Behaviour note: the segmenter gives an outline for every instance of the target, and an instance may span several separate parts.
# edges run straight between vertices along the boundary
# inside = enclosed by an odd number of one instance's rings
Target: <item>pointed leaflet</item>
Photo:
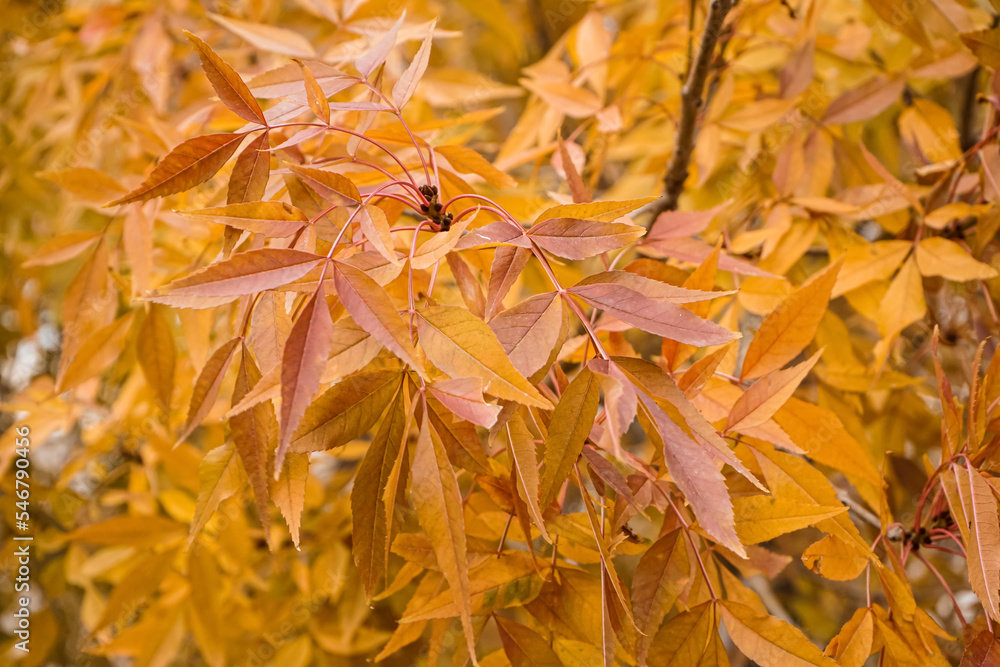
[[[835,298],[875,280],[889,279],[913,248],[913,242],[907,241],[888,240],[862,244],[848,250],[843,256],[843,264],[830,297]]]
[[[801,631],[785,622],[771,616],[762,616],[748,606],[727,600],[722,600],[718,608],[730,637],[743,654],[763,667],[805,667],[809,666],[830,667],[837,667],[837,663],[825,655],[803,635]]]
[[[212,264],[183,278],[174,281],[148,296],[149,300],[171,306],[185,308],[208,308],[231,302],[241,296],[277,288],[301,278],[325,259],[312,253],[292,249],[262,248],[237,254],[228,259]]]
[[[303,308],[298,318],[293,325],[283,353],[281,374],[282,398],[279,442],[275,457],[275,476],[279,476],[284,457],[297,427],[318,389],[320,374],[329,355],[333,339],[333,324],[321,281],[319,288]]]
[[[104,206],[113,206],[147,200],[184,191],[208,180],[221,168],[236,150],[243,139],[245,134],[215,134],[192,138],[178,145],[159,162],[140,186],[123,197]]]
[[[352,542],[354,560],[357,566],[369,600],[383,574],[387,555],[387,523],[392,518],[387,516],[383,495],[389,477],[400,450],[406,439],[409,416],[402,386],[398,384],[399,389],[386,417],[382,422],[357,470],[351,492],[351,503],[353,522]]]
[[[801,503],[785,498],[779,498],[763,495],[734,498],[733,504],[736,521],[736,532],[743,544],[756,544],[770,540],[780,535],[804,528],[846,512],[847,508],[843,506],[822,506]]]
[[[437,20],[433,19],[429,25],[427,34],[419,49],[410,64],[394,85],[392,92],[393,103],[397,109],[402,109],[412,96],[427,67],[431,50],[432,39]]]
[[[199,492],[196,507],[191,523],[188,544],[190,545],[217,509],[220,503],[241,489],[245,481],[237,460],[237,456],[234,447],[230,445],[225,445],[216,448],[205,454],[199,466]]]
[[[482,381],[478,378],[458,378],[436,382],[428,386],[430,393],[449,410],[461,418],[485,428],[490,428],[494,425],[501,410],[501,406],[485,403],[482,392]]]
[[[838,260],[814,275],[781,303],[763,322],[751,341],[743,361],[742,379],[757,378],[782,367],[797,356],[813,339],[826,309],[843,260]]]
[[[453,598],[458,604],[470,655],[475,656],[475,636],[472,628],[469,579],[467,560],[466,538],[461,496],[456,475],[442,447],[431,434],[426,416],[421,425],[412,467],[411,495],[419,523],[433,546],[437,561],[453,594]]]
[[[127,313],[110,324],[91,333],[70,355],[68,351],[64,355],[69,357],[68,364],[59,380],[59,391],[65,391],[74,388],[81,383],[99,375],[109,368],[124,352],[132,331],[133,311]]]
[[[673,303],[654,299],[623,285],[604,283],[573,286],[567,292],[579,297],[598,309],[602,309],[619,319],[638,328],[667,338],[699,347],[722,344],[742,336],[738,333],[731,331],[711,321],[700,318],[687,309]]]
[[[620,285],[632,291],[637,292],[654,301],[678,304],[685,304],[705,301],[734,294],[734,291],[713,291],[680,287],[664,282],[626,271],[613,270],[591,275],[581,280],[575,287],[603,284]]]
[[[546,507],[554,500],[577,460],[596,417],[600,395],[600,383],[596,375],[587,368],[583,368],[564,390],[552,414],[545,446],[540,491],[541,506]]]
[[[247,86],[231,66],[226,63],[203,41],[188,31],[183,32],[192,43],[198,52],[204,70],[210,82],[225,105],[238,115],[248,121],[266,125],[264,115],[259,105]]]
[[[605,201],[559,205],[545,210],[535,219],[535,224],[551,219],[562,218],[568,218],[606,222],[611,222],[658,199],[656,196],[647,198],[623,201]]]
[[[337,294],[354,321],[403,361],[417,370],[422,371],[422,365],[415,363],[420,359],[411,341],[409,329],[401,318],[390,297],[381,286],[361,270],[349,264],[334,261],[333,270]]]
[[[833,581],[849,581],[855,579],[862,573],[869,562],[859,551],[837,536],[828,535],[806,548],[802,555],[802,560],[806,567],[817,574]]]
[[[809,359],[797,365],[782,371],[775,371],[757,381],[737,400],[729,414],[725,430],[730,431],[750,428],[761,425],[773,417],[776,413],[792,395],[795,390],[822,355],[823,350],[819,350]]]
[[[915,257],[910,256],[892,281],[879,306],[877,321],[880,334],[886,339],[890,339],[917,320],[923,318],[926,312],[926,305],[921,277]]]
[[[360,202],[362,198],[354,182],[340,173],[319,169],[291,164],[287,166],[311,188],[324,199],[334,203],[352,204]]]
[[[217,207],[181,212],[186,216],[207,219],[239,229],[277,238],[291,236],[310,221],[301,210],[287,203],[276,201],[249,201],[230,204],[223,207]]]
[[[718,470],[711,454],[695,442],[686,432],[673,422],[660,406],[644,392],[638,392],[641,408],[654,430],[647,434],[654,443],[658,440],[662,448],[664,460],[671,477],[691,506],[697,519],[704,529],[712,538],[742,557],[746,553],[735,532],[735,519],[724,477]]]
[[[708,646],[711,635],[716,633],[717,623],[714,602],[706,602],[689,610],[681,612],[670,619],[654,636],[649,651],[649,662],[647,663],[644,656],[640,658],[639,665],[700,665],[699,661]]]
[[[84,252],[100,239],[102,235],[92,231],[75,231],[54,238],[46,242],[33,254],[31,258],[21,264],[23,268],[42,266],[50,266],[68,261]]]
[[[492,263],[487,293],[485,315],[487,320],[493,318],[501,307],[504,298],[510,290],[531,257],[531,250],[515,246],[498,246]]]
[[[277,480],[272,480],[271,487],[271,497],[285,519],[294,545],[299,546],[302,513],[304,509],[306,486],[309,475],[309,455],[290,452],[286,456],[284,465]]]
[[[234,338],[221,346],[213,353],[202,369],[196,382],[192,394],[186,423],[177,441],[179,443],[185,439],[201,423],[211,410],[217,397],[227,370],[238,346],[242,343],[242,338]]]
[[[535,224],[527,232],[528,236],[541,248],[555,255],[573,260],[580,260],[617,249],[634,242],[646,232],[643,228],[632,224],[594,221],[571,218],[551,218]]]
[[[545,539],[550,541],[546,531],[538,501],[539,481],[536,452],[536,447],[533,434],[528,430],[524,420],[519,413],[515,413],[504,425],[509,452],[517,469],[519,479],[522,486],[527,504],[536,525]]]
[[[169,324],[161,308],[152,305],[140,329],[136,343],[139,362],[148,385],[153,389],[156,398],[165,412],[169,412],[174,385],[174,377],[176,361],[176,349]]]
[[[405,18],[406,14],[405,9],[395,23],[387,32],[383,34],[371,49],[356,61],[355,65],[362,78],[367,78],[377,68],[383,63],[396,42],[398,32]]]
[[[532,297],[504,311],[489,321],[489,327],[495,334],[517,371],[526,377],[530,377],[542,368],[559,339],[563,316],[561,299],[553,292]]]
[[[306,64],[299,61],[299,63],[303,76],[308,104],[310,108],[325,124],[329,125],[331,117],[330,112],[330,106],[327,96],[311,71]]]
[[[504,652],[513,667],[563,667],[563,663],[550,646],[540,635],[526,626],[498,616],[494,616],[496,622]]]
[[[268,402],[256,405],[231,417],[230,424],[233,441],[254,492],[259,518],[264,528],[265,535],[270,544],[270,509],[268,504],[269,490],[267,469],[268,453],[277,445],[278,429],[277,422],[272,405]],[[245,342],[241,341],[241,363],[237,374],[232,401],[232,405],[237,405],[242,399],[260,380],[261,374]]]
[[[227,193],[227,205],[256,201],[260,201],[264,198],[270,173],[269,133],[266,130],[245,147],[237,158],[229,181]]]
[[[548,401],[514,368],[495,335],[485,323],[463,308],[444,306],[432,306],[418,312],[418,328],[421,347],[431,362],[451,377],[481,377],[484,381],[484,391],[500,398],[546,409],[550,407]]]
[[[362,233],[375,250],[393,264],[401,263],[393,247],[393,240],[388,221],[382,209],[372,205],[362,205],[357,218],[359,220]]]
[[[292,438],[292,451],[301,453],[335,448],[362,436],[374,425],[397,390],[401,376],[398,370],[381,370],[353,375],[338,382],[320,396],[306,411]]]
[[[956,477],[958,495],[965,511],[956,515],[956,520],[965,520],[968,524],[968,538],[966,546],[970,584],[988,615],[995,620],[1000,620],[1000,609],[997,604],[1000,599],[1000,526],[997,503],[990,486],[967,460],[964,470],[952,464],[952,470]]]
[[[640,665],[646,665],[646,656],[656,631],[688,581],[690,574],[687,549],[684,543],[683,530],[679,528],[659,538],[641,557],[633,575],[632,592],[632,605],[636,626],[641,634],[637,637],[636,656]],[[654,664],[668,664],[661,661]]]
[[[453,224],[447,232],[434,234],[431,239],[421,245],[411,257],[410,262],[414,269],[426,269],[431,267],[453,250],[464,231],[471,221],[469,216],[457,223]]]

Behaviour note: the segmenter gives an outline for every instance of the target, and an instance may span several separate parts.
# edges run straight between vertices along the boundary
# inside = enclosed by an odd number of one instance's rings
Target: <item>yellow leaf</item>
[[[767,541],[780,535],[800,529],[834,517],[847,511],[845,506],[823,506],[801,503],[786,498],[763,495],[756,495],[733,498],[733,507],[736,520],[736,530],[741,542],[745,544],[755,544]]]
[[[879,241],[870,244],[864,243],[849,250],[844,256],[844,262],[830,296],[832,297],[840,296],[872,281],[888,279],[897,269],[909,253],[913,246],[911,242],[890,240],[891,241]]]
[[[726,432],[758,426],[769,420],[786,402],[819,359],[824,350],[819,350],[809,359],[785,370],[774,371],[757,381],[737,400],[729,414],[725,428]]]
[[[763,667],[805,667],[810,665],[824,667],[837,667],[837,663],[823,654],[799,630],[785,622],[771,616],[762,616],[745,605],[724,600],[720,602],[719,610],[727,631],[735,644],[746,656]]]
[[[540,489],[541,507],[547,507],[556,496],[579,456],[597,413],[600,394],[600,381],[589,368],[583,368],[564,390],[553,413],[546,442]]]
[[[888,339],[893,337],[909,325],[923,317],[926,311],[922,282],[916,259],[911,256],[905,263],[891,284],[880,304],[878,314],[878,327],[883,338]]]
[[[491,164],[477,152],[469,148],[461,146],[440,146],[433,149],[438,153],[444,156],[452,166],[461,173],[478,175],[495,187],[501,189],[512,188],[517,185],[517,181]]]
[[[547,409],[552,406],[513,366],[496,337],[488,325],[463,308],[444,306],[433,306],[419,311],[418,328],[421,346],[430,361],[451,377],[481,377],[484,382],[483,391],[503,399],[515,401],[528,405]]]
[[[802,561],[813,572],[828,579],[836,581],[848,581],[857,578],[869,563],[868,559],[863,557],[857,550],[836,536],[828,535],[810,546],[803,552]]]
[[[572,218],[605,222],[611,222],[660,198],[655,196],[646,198],[624,201],[607,201],[560,205],[547,209],[538,215],[534,223],[536,224],[545,220],[560,218]]]
[[[916,262],[921,274],[925,276],[939,276],[956,281],[966,281],[980,279],[989,279],[997,276],[997,271],[990,266],[974,259],[960,246],[953,241],[940,237],[924,238],[919,244],[916,251]]]
[[[871,610],[867,608],[862,608],[857,610],[850,620],[843,626],[837,636],[833,638],[827,648],[826,652],[833,655],[842,667],[862,667],[870,655],[874,640],[874,616]]]

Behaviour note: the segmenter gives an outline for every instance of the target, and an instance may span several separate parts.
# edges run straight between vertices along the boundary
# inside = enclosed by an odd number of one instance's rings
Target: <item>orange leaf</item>
[[[246,134],[215,134],[196,137],[183,142],[168,153],[154,168],[150,174],[139,187],[118,199],[104,206],[108,207],[139,201],[143,201],[184,191],[208,180],[224,165],[236,150]]]
[[[263,125],[267,124],[260,106],[247,86],[233,68],[224,61],[202,40],[188,31],[183,31],[197,50],[202,63],[202,67],[223,103],[239,116],[249,121]]]
[[[790,397],[822,355],[822,350],[819,350],[809,359],[797,365],[782,371],[775,371],[755,382],[736,402],[729,414],[725,430],[730,431],[758,426],[771,419]]]
[[[242,344],[242,338],[234,338],[221,346],[211,355],[199,375],[192,393],[186,424],[177,440],[177,444],[181,442],[198,426],[211,410],[217,397],[227,370],[236,351],[237,346]]]
[[[748,606],[727,600],[722,600],[719,607],[726,629],[733,641],[743,654],[763,667],[804,667],[809,666],[838,667],[834,661],[820,652],[799,630],[785,622],[771,616],[762,616]]]
[[[533,225],[527,232],[528,236],[541,248],[558,256],[573,260],[581,260],[628,245],[641,237],[646,232],[643,228],[632,224],[608,222],[563,217],[544,220]]]
[[[821,271],[815,274],[782,302],[780,306],[765,319],[751,341],[744,358],[741,379],[751,379],[760,377],[780,368],[793,359],[809,344],[815,335],[828,304],[842,261],[837,260]]]

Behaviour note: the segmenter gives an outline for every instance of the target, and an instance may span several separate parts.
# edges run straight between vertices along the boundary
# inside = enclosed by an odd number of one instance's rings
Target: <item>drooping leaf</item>
[[[215,448],[206,454],[199,467],[199,475],[200,485],[198,499],[191,525],[188,543],[192,543],[217,509],[222,501],[231,496],[242,488],[245,478],[239,466],[235,447],[226,445]]]
[[[156,398],[165,412],[169,412],[173,393],[177,353],[169,323],[161,308],[153,306],[149,310],[140,330],[136,344],[140,365],[148,383],[153,390]]]
[[[658,539],[641,557],[636,567],[632,584],[632,605],[637,628],[642,633],[637,638],[636,655],[640,665],[644,665],[657,629],[687,583],[690,573],[688,554],[681,529],[676,529]],[[662,656],[658,656],[655,664],[662,664]]]
[[[807,665],[826,667],[835,667],[837,663],[823,654],[796,628],[772,616],[761,616],[748,606],[723,599],[718,607],[720,615],[731,638],[743,654],[763,667],[803,667]]]
[[[270,495],[274,502],[281,512],[288,526],[293,543],[297,548],[300,543],[301,524],[305,501],[306,485],[309,475],[309,461],[308,454],[289,452],[285,458],[284,464],[276,480],[272,478]]]
[[[764,495],[747,496],[733,499],[737,535],[743,544],[756,544],[767,541],[786,533],[798,530],[846,512],[847,508],[843,506],[822,506],[800,503],[784,498],[777,498]]]
[[[600,384],[598,378],[587,368],[583,368],[574,378],[563,392],[553,412],[545,447],[539,497],[541,507],[547,507],[556,496],[573,467],[581,452],[597,412],[600,394]]]
[[[341,446],[367,433],[376,422],[398,389],[401,375],[398,371],[380,370],[353,375],[335,384],[325,392],[307,409],[291,439],[291,451],[300,452],[320,451]]]
[[[215,350],[201,371],[196,382],[193,390],[186,423],[177,441],[182,442],[204,419],[213,407],[230,364],[237,350],[238,346],[242,344],[242,339],[234,338]]]
[[[563,667],[563,663],[549,645],[538,633],[519,623],[496,616],[496,621],[504,651],[509,660],[512,667]]]
[[[786,370],[774,371],[754,383],[736,402],[729,414],[726,425],[726,431],[730,431],[757,426],[769,420],[786,402],[819,359],[823,351],[819,350],[809,359]]]
[[[538,499],[539,493],[539,480],[536,447],[533,435],[527,427],[524,420],[519,413],[515,413],[504,425],[506,439],[513,465],[517,468],[518,478],[521,484],[527,506],[536,525],[544,537],[549,540]]]
[[[252,140],[240,153],[236,160],[229,182],[227,192],[227,205],[259,201],[263,199],[265,194],[270,172],[269,132],[265,131]]]

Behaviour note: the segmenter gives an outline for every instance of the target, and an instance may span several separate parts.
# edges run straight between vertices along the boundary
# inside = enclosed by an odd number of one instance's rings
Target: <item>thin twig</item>
[[[718,40],[721,34],[726,17],[733,6],[733,0],[712,0],[696,55],[693,60],[682,90],[681,105],[681,115],[673,151],[664,180],[664,195],[652,209],[654,220],[660,213],[676,210],[679,198],[688,175],[688,169],[696,137],[697,117],[704,104],[703,94],[710,67]]]

